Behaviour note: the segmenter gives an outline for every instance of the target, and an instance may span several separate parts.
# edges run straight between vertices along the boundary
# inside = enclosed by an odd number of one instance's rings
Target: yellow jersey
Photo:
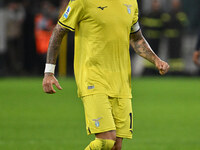
[[[130,33],[140,29],[137,24],[138,18],[138,6],[136,0],[71,0],[68,5],[65,12],[60,19],[58,23],[63,27],[75,32],[75,45],[74,68],[75,76],[78,89],[78,96],[82,97],[93,94],[97,94],[101,93],[106,94],[111,97],[128,98],[132,98],[131,89],[131,70],[129,48],[129,43]]]

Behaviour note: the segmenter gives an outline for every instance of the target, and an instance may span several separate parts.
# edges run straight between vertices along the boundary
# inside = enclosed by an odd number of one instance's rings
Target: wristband
[[[131,28],[131,33],[135,33],[140,30],[140,26],[138,22],[134,24]]]
[[[56,65],[54,64],[46,64],[44,73],[53,73],[54,75]]]

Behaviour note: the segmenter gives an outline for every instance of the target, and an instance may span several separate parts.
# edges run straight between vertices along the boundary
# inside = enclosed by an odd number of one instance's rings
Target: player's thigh
[[[117,99],[111,99],[112,103],[113,113],[114,121],[115,119],[116,133],[117,137],[126,138],[132,139],[133,125],[133,118],[132,107],[132,103],[131,99],[127,98],[128,99],[115,98]]]
[[[112,109],[107,95],[103,94],[94,94],[96,95],[91,95],[83,97],[82,99],[84,107],[85,113],[86,123],[87,133],[89,134],[93,134],[105,132],[109,131],[116,130],[116,129],[112,113]]]

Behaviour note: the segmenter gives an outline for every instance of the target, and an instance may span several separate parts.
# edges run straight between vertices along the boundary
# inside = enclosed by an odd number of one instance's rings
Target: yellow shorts
[[[113,130],[116,130],[116,133],[117,137],[126,138],[132,139],[133,124],[133,120],[132,105],[131,99],[127,98],[127,99],[116,98],[112,98],[104,94],[94,94],[96,95],[91,95],[83,97],[82,98],[83,103],[85,111],[86,125],[87,133],[89,134],[93,134],[100,133]]]

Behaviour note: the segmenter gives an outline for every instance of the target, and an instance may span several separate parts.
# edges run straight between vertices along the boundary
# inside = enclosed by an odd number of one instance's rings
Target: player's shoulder
[[[138,5],[138,1],[137,0],[133,0],[135,4],[136,2]]]
[[[138,4],[137,0],[128,0],[135,5],[139,5]]]
[[[138,11],[138,4],[137,0],[129,0],[130,5],[131,3],[131,7],[132,7]]]

